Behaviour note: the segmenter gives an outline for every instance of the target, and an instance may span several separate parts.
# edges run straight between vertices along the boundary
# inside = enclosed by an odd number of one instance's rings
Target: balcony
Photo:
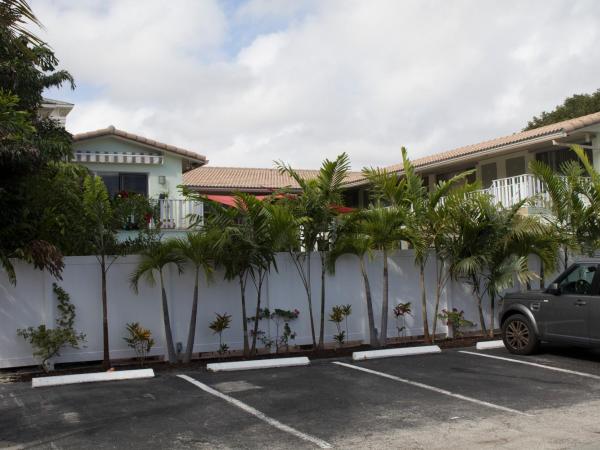
[[[162,230],[187,230],[194,222],[194,217],[199,217],[202,221],[204,210],[203,203],[198,201],[179,199],[159,199],[158,203],[160,226]]]
[[[491,186],[484,191],[491,195],[497,203],[499,203],[505,207],[511,207],[525,199],[530,198],[531,200],[530,206],[541,208],[548,204],[550,200],[544,188],[543,183],[532,174],[523,174],[517,176],[493,180]]]

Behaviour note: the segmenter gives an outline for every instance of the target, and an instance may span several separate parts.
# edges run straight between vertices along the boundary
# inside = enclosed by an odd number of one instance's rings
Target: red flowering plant
[[[157,203],[141,194],[125,191],[121,191],[114,196],[112,202],[113,210],[118,227],[125,230],[134,230],[152,227],[155,223],[155,217],[158,217],[157,210]]]
[[[411,302],[407,302],[405,303],[400,303],[394,307],[393,311],[396,321],[396,325],[398,336],[399,338],[401,334],[404,336],[406,335],[406,315],[412,315],[412,309]]]
[[[464,318],[464,311],[453,308],[451,312],[445,309],[442,309],[442,313],[438,314],[438,318],[445,324],[449,327],[453,338],[461,337],[463,334],[462,329],[465,327],[470,327],[474,326],[474,323]]]

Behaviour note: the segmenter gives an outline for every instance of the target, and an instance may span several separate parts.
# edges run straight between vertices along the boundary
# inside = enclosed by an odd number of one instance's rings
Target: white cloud
[[[397,163],[401,145],[407,145],[412,158],[520,130],[532,115],[551,108],[573,93],[594,91],[598,86],[600,34],[597,24],[600,2],[559,0],[505,1],[501,2],[420,0],[298,2],[259,0],[246,2],[231,14],[219,2],[172,1],[167,8],[162,1],[75,2],[60,0],[53,2],[32,2],[36,12],[49,30],[46,37],[83,89],[67,124],[76,132],[112,125],[205,153],[214,165],[270,166],[274,159],[283,159],[298,167],[316,167],[322,159],[348,150],[355,166]],[[253,36],[240,47],[236,46],[236,36]]]

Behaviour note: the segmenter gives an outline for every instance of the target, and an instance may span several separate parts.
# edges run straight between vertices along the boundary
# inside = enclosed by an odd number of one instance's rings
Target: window
[[[506,160],[506,177],[512,177],[520,175],[526,173],[525,163],[525,159],[522,155],[521,157],[510,158]]]
[[[549,166],[556,172],[560,172],[560,168],[563,163],[569,161],[579,161],[579,159],[573,151],[569,149],[558,148],[553,150],[541,152],[536,154],[536,160],[541,161],[545,163]],[[593,155],[591,150],[585,148],[585,152],[592,165],[593,163]]]
[[[146,196],[148,195],[148,175],[145,173],[104,173],[100,172],[96,174],[102,178],[109,194],[111,197],[115,196],[118,192],[123,191],[137,193]]]
[[[562,294],[569,295],[569,294],[576,295],[592,295],[593,291],[592,286],[597,267],[595,264],[581,264],[574,267],[558,284]]]
[[[497,168],[496,163],[489,163],[481,165],[481,172],[483,188],[486,189],[491,186],[493,180],[497,179]]]

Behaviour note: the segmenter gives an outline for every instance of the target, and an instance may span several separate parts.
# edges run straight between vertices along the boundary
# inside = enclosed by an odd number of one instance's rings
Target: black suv
[[[600,262],[600,258],[578,261],[561,274],[546,290],[507,294],[503,299],[500,315],[503,342],[510,352],[516,354],[530,354],[536,351],[541,341],[566,343],[581,346],[600,345]]]

